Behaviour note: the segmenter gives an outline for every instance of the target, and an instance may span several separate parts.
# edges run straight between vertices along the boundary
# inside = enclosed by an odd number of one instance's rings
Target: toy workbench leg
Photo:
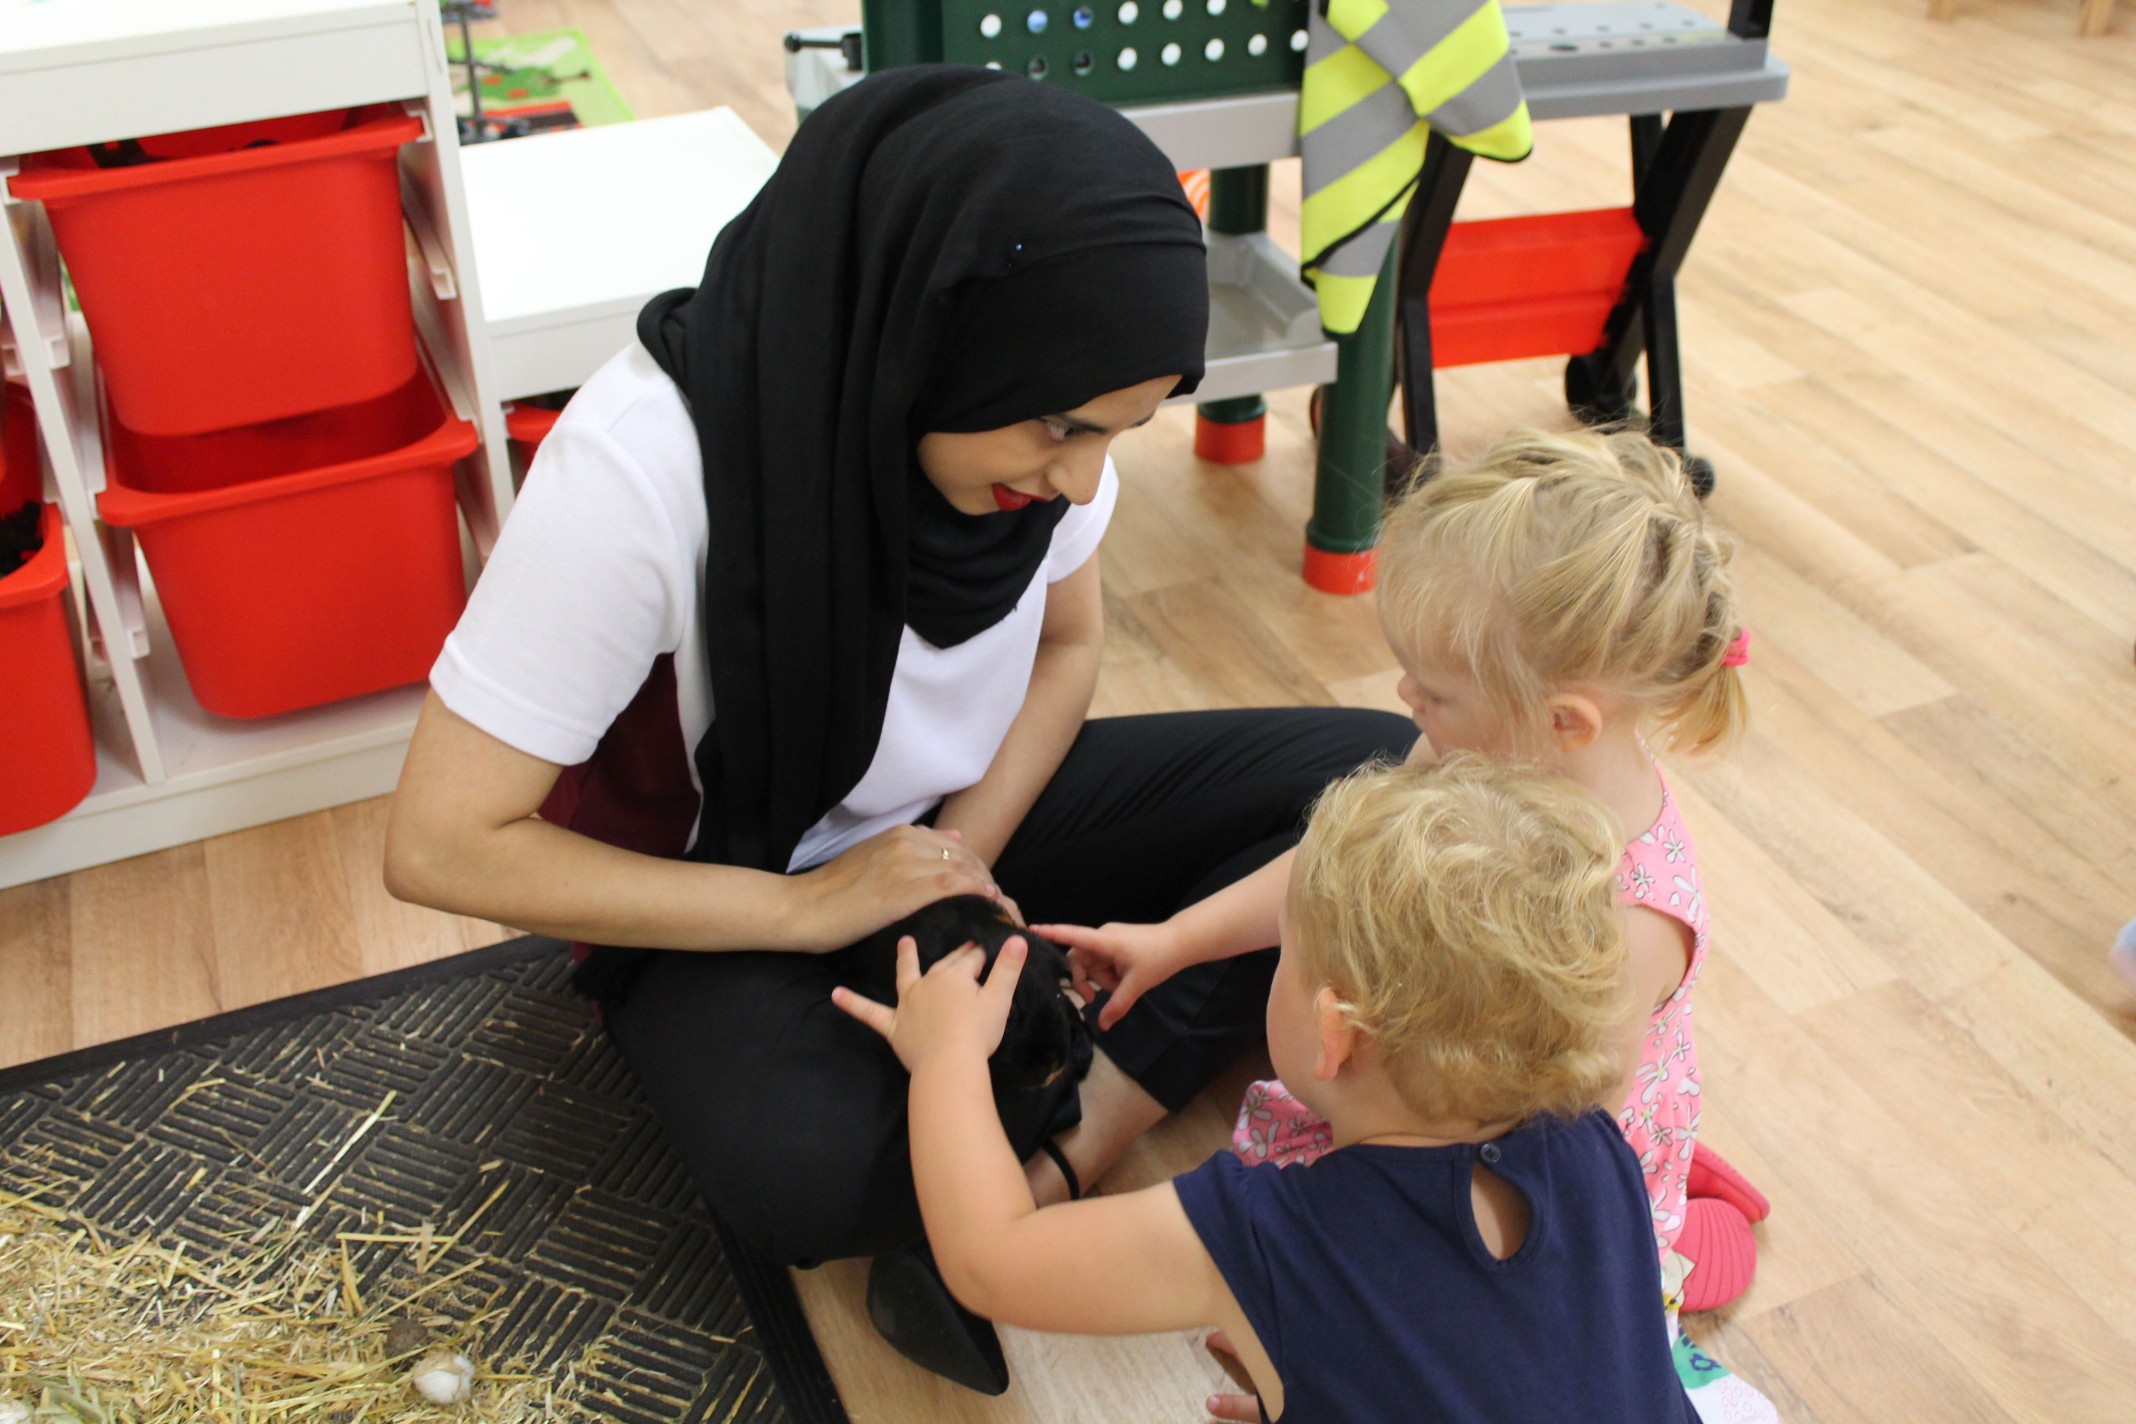
[[[1337,380],[1326,389],[1317,460],[1314,510],[1307,528],[1304,576],[1309,585],[1326,592],[1348,594],[1370,590],[1375,582],[1374,549],[1388,481],[1386,417],[1393,384],[1393,334],[1399,247],[1391,251],[1357,332],[1339,342]]]
[[[1645,347],[1650,428],[1656,440],[1682,451],[1686,437],[1674,281],[1751,110],[1747,107],[1675,112],[1664,125],[1658,114],[1630,116],[1635,215],[1646,241],[1629,274],[1622,297],[1608,319],[1601,348],[1569,362],[1564,383],[1569,404],[1587,419],[1602,421],[1621,419],[1631,411],[1633,370]],[[1770,33],[1773,0],[1732,0],[1728,30],[1741,39],[1762,39]],[[1715,477],[1710,461],[1686,454],[1686,469],[1701,496],[1711,492]]]
[[[1628,412],[1634,369],[1643,351],[1647,359],[1649,422],[1655,441],[1683,450],[1685,425],[1674,281],[1750,111],[1749,107],[1675,113],[1664,125],[1658,116],[1633,116],[1631,124],[1635,187],[1634,212],[1647,241],[1628,274],[1624,293],[1608,318],[1602,345],[1593,353],[1573,358],[1566,371],[1568,402],[1591,418],[1618,419]],[[1709,461],[1689,456],[1686,464],[1701,495],[1711,490],[1714,475]]]
[[[1203,403],[1198,406],[1194,449],[1198,457],[1219,464],[1244,464],[1260,459],[1265,451],[1266,401],[1261,394]],[[1208,225],[1213,232],[1244,235],[1266,230],[1269,170],[1266,164],[1212,171]]]
[[[1417,192],[1405,219],[1398,255],[1400,316],[1396,350],[1403,400],[1403,415],[1409,446],[1419,455],[1428,457],[1438,444],[1435,398],[1430,292],[1473,156],[1434,132],[1430,137]]]

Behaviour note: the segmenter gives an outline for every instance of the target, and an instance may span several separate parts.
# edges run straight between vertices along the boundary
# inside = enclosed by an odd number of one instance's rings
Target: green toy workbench
[[[1620,114],[1629,118],[1635,197],[1630,209],[1456,224],[1453,220],[1470,155],[1434,136],[1403,233],[1357,333],[1337,341],[1321,332],[1313,295],[1299,280],[1296,260],[1265,235],[1268,163],[1297,154],[1297,93],[1305,56],[1307,0],[863,0],[863,26],[804,31],[788,37],[788,86],[803,114],[869,70],[933,61],[986,65],[1072,88],[1121,109],[1183,170],[1211,169],[1210,246],[1211,326],[1197,446],[1206,455],[1259,447],[1222,434],[1263,418],[1262,392],[1305,384],[1323,386],[1314,511],[1306,532],[1305,578],[1330,593],[1371,588],[1372,554],[1386,490],[1408,471],[1391,467],[1386,412],[1400,372],[1408,450],[1428,451],[1437,443],[1433,367],[1526,356],[1566,355],[1568,402],[1590,420],[1622,419],[1633,412],[1635,367],[1646,356],[1649,420],[1657,439],[1682,448],[1684,428],[1673,280],[1752,106],[1784,97],[1790,72],[1766,47],[1773,0],[1735,0],[1726,25],[1666,0],[1505,7],[1518,73],[1535,120]],[[1694,476],[1710,486],[1711,466],[1693,459]]]

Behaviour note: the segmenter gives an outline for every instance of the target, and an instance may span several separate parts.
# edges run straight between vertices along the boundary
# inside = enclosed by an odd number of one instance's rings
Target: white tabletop
[[[493,331],[540,323],[544,318],[622,302],[636,303],[661,290],[697,284],[717,232],[751,200],[778,163],[776,155],[730,108],[467,146],[460,153],[485,316]]]

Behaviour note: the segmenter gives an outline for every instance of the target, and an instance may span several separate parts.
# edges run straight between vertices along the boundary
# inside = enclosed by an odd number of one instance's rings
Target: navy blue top
[[[1286,1399],[1280,1424],[1420,1424],[1424,1421],[1518,1421],[1522,1424],[1690,1424],[1696,1417],[1673,1368],[1647,1198],[1638,1163],[1611,1118],[1597,1111],[1576,1120],[1539,1119],[1491,1143],[1428,1148],[1365,1144],[1341,1148],[1304,1167],[1247,1166],[1227,1150],[1174,1182],[1187,1214],[1279,1371]],[[1491,1256],[1477,1230],[1471,1199],[1472,1167],[1478,1161],[1521,1191],[1532,1211],[1521,1249],[1502,1262]]]

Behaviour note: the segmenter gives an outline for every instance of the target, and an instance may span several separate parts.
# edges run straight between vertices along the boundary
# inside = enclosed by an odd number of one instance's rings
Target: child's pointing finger
[[[891,1007],[878,1003],[841,985],[832,990],[831,997],[834,1005],[887,1040],[893,1037],[895,1022],[895,1012]]]

